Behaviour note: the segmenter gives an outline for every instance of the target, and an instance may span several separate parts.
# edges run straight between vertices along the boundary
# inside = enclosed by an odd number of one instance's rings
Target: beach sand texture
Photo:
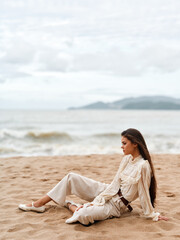
[[[59,206],[52,202],[46,205],[47,210],[43,213],[28,212],[24,212],[18,209],[19,203],[28,203],[36,200],[45,194],[69,172],[74,172],[106,183],[110,183],[115,175],[123,155],[98,155],[76,156],[33,157],[23,157],[1,158],[0,163],[1,198],[0,201],[1,205],[0,212],[0,240],[32,239],[53,240],[66,239],[91,240],[96,239],[101,240],[118,239],[166,239],[170,240],[175,239],[180,239],[180,183],[179,179],[180,159],[180,155],[162,154],[152,156],[155,168],[158,185],[158,192],[156,209],[163,215],[169,217],[169,222],[162,221],[154,222],[139,215],[142,211],[138,200],[132,203],[134,209],[132,213],[127,212],[120,218],[115,218],[97,222],[90,226],[86,227],[78,223],[70,224],[66,224],[65,220],[71,216],[71,212],[67,209]],[[81,203],[86,202],[74,196],[68,196],[67,199],[71,199]]]

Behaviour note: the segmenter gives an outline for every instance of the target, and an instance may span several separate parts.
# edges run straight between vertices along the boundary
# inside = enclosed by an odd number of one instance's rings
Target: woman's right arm
[[[95,205],[104,205],[106,201],[107,201],[113,197],[115,195],[116,195],[119,190],[120,186],[121,180],[119,177],[120,173],[126,164],[127,160],[127,156],[126,157],[125,155],[120,163],[119,168],[113,180],[106,189],[95,198],[92,203]]]
[[[151,169],[148,161],[146,160],[142,168],[141,173],[141,177],[138,183],[138,192],[140,201],[144,214],[146,218],[150,218],[154,221],[163,220],[168,220],[168,218],[161,216],[159,212],[155,212],[155,210],[152,205],[151,202],[149,191],[150,184],[151,180]]]

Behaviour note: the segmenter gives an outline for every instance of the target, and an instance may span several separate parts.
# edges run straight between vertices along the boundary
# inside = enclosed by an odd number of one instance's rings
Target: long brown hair
[[[155,205],[156,194],[157,188],[157,184],[155,176],[155,173],[153,165],[150,154],[149,153],[146,143],[143,136],[142,135],[138,130],[131,128],[129,128],[121,133],[122,136],[125,137],[133,143],[136,143],[138,146],[139,151],[144,160],[148,160],[149,163],[152,171],[151,182],[149,190],[151,201],[153,208]]]

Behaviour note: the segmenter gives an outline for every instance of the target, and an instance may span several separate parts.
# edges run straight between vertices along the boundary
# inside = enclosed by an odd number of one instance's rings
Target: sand
[[[24,212],[18,209],[18,203],[28,203],[36,200],[45,194],[69,172],[75,172],[102,182],[110,183],[116,172],[123,155],[99,155],[77,156],[34,157],[23,157],[1,158],[0,161],[0,185],[1,193],[0,202],[1,206],[0,211],[0,240],[7,240],[40,239],[45,240],[68,239],[89,240],[96,239],[100,240],[117,239],[166,239],[170,240],[175,239],[180,239],[180,180],[179,176],[180,162],[180,155],[160,155],[152,155],[155,168],[158,185],[158,193],[156,210],[170,219],[167,222],[163,221],[154,222],[139,216],[142,211],[138,200],[132,203],[134,209],[133,212],[127,212],[120,218],[108,219],[104,221],[99,221],[90,226],[86,227],[78,223],[70,224],[66,224],[65,220],[71,216],[71,212],[67,208],[61,207],[52,202],[46,205],[46,212],[42,213],[28,212]],[[68,199],[72,199],[81,203],[86,202],[74,196],[69,196]]]

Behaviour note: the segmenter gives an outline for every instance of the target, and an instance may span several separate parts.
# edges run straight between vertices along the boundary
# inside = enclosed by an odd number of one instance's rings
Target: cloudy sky
[[[97,101],[109,102],[128,97],[134,97],[148,95],[165,95],[180,98],[180,0],[174,0],[64,0],[0,0],[0,109],[33,109],[65,109],[71,106],[79,106]]]

